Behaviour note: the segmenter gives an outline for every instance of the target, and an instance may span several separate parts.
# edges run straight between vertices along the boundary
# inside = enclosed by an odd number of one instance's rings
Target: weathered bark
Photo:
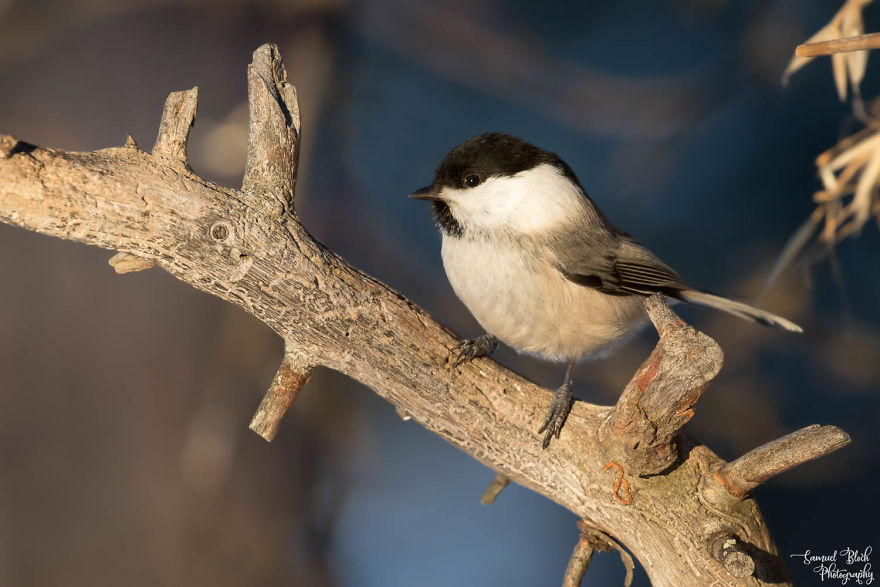
[[[722,355],[715,341],[683,324],[660,298],[649,299],[648,310],[661,338],[614,408],[576,402],[560,437],[545,451],[535,433],[551,394],[486,358],[452,368],[449,356],[457,338],[399,293],[354,268],[312,238],[297,219],[293,203],[300,122],[296,98],[274,46],[264,45],[257,50],[248,72],[251,121],[247,169],[242,190],[232,190],[206,182],[194,174],[186,162],[186,139],[196,111],[196,89],[170,94],[153,153],[144,153],[135,144],[84,153],[41,148],[0,136],[0,220],[35,231],[119,251],[113,266],[130,272],[155,265],[199,289],[240,306],[275,330],[285,340],[285,359],[251,426],[268,439],[315,366],[332,368],[362,382],[412,418],[509,479],[550,498],[633,551],[657,586],[764,585],[785,582],[783,566],[749,489],[773,473],[847,444],[848,436],[833,427],[822,427],[765,449],[786,451],[778,466],[757,470],[752,459],[727,465],[707,448],[680,434],[697,399],[721,367]],[[574,577],[586,563],[588,543],[584,542],[569,576]]]

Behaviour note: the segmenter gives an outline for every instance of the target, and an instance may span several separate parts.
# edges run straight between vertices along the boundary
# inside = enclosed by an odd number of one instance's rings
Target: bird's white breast
[[[611,296],[571,282],[562,275],[539,245],[528,245],[526,241],[488,241],[481,237],[470,237],[466,234],[460,237],[443,235],[442,258],[448,278],[456,293],[485,330],[519,351],[538,355],[551,360],[568,360],[599,352],[631,331],[644,314],[640,298],[633,296]]]

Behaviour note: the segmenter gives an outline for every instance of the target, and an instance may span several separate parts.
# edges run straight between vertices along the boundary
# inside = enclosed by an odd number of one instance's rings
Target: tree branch
[[[627,546],[643,563],[654,585],[766,585],[784,582],[784,569],[753,498],[733,496],[727,488],[738,474],[751,484],[766,474],[736,461],[727,467],[714,453],[678,432],[693,414],[694,404],[721,367],[721,351],[711,339],[683,324],[659,297],[648,300],[648,311],[661,335],[659,344],[612,408],[576,402],[559,439],[544,451],[534,431],[552,394],[489,360],[453,368],[447,361],[457,339],[404,296],[354,268],[312,238],[296,218],[293,198],[300,129],[295,90],[289,85],[276,47],[266,44],[256,51],[248,73],[251,118],[247,171],[240,192],[202,181],[186,165],[186,138],[196,110],[195,89],[170,95],[152,155],[141,151],[133,144],[91,152],[67,152],[33,146],[10,137],[0,137],[0,221],[24,228],[125,253],[154,264],[194,287],[240,306],[272,328],[285,340],[285,359],[251,426],[269,439],[314,366],[332,368],[363,383],[407,415],[507,478],[550,498]],[[745,580],[710,545],[719,534],[735,540],[755,563],[754,573]],[[842,438],[832,446],[810,451],[816,456],[846,443]],[[602,469],[613,460],[616,475]]]
[[[820,41],[798,45],[795,50],[796,57],[812,57],[828,55],[839,53],[880,48],[880,33],[870,33],[856,36]]]
[[[760,446],[732,462],[723,465],[716,474],[716,479],[736,497],[742,497],[763,482],[795,466],[818,458],[845,446],[850,443],[850,437],[837,427],[829,426],[812,425]]]
[[[498,474],[484,491],[481,497],[481,503],[484,505],[492,505],[495,501],[500,493],[509,485],[510,479],[500,474]]]
[[[176,168],[182,171],[191,171],[188,162],[186,150],[188,137],[196,115],[198,95],[198,88],[170,93],[166,101],[158,135],[151,153],[156,157],[160,158],[170,167]],[[127,146],[133,145],[127,142]]]
[[[284,358],[270,386],[250,423],[249,428],[270,443],[276,435],[282,419],[292,404],[302,387],[310,380],[312,366],[303,363],[293,356],[288,354]]]
[[[586,535],[582,534],[575,546],[563,576],[562,587],[577,587],[579,586],[591,562],[594,549]]]
[[[608,455],[616,461],[628,463],[631,470],[640,475],[657,474],[676,463],[678,458],[675,436],[694,414],[693,406],[719,371],[724,360],[721,350],[714,340],[688,326],[677,317],[659,295],[648,298],[645,303],[648,315],[660,335],[660,340],[651,355],[640,368],[626,387],[601,431],[602,441]]]

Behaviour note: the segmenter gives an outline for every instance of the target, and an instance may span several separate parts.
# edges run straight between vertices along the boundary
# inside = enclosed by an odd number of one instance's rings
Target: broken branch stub
[[[164,107],[158,135],[151,154],[162,159],[166,165],[184,171],[191,171],[187,157],[187,144],[190,130],[194,122],[197,110],[198,94],[198,87],[192,89],[172,92],[168,96]]]
[[[733,496],[743,498],[758,485],[775,476],[798,465],[808,462],[842,448],[850,443],[850,436],[836,426],[811,425],[756,448],[735,460],[725,464],[716,472],[715,477]]]
[[[293,213],[301,127],[301,118],[296,90],[287,80],[287,73],[276,45],[266,44],[256,50],[248,70],[249,126],[246,168],[241,191],[251,204],[277,216]]]
[[[274,377],[272,382],[250,423],[249,428],[270,443],[277,434],[281,421],[293,403],[301,389],[311,379],[311,366],[304,364],[290,355],[286,355]]]
[[[645,299],[646,310],[660,337],[656,347],[625,388],[609,417],[603,424],[600,434],[605,442],[606,454],[640,475],[657,474],[674,464],[679,457],[674,437],[694,414],[693,406],[719,371],[723,362],[723,355],[719,346],[711,338],[687,325],[676,316],[659,293]]]

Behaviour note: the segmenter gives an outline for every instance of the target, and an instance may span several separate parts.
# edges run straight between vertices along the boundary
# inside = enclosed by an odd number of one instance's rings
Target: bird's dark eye
[[[474,187],[480,184],[481,181],[479,175],[471,174],[465,177],[464,183],[466,187]]]

